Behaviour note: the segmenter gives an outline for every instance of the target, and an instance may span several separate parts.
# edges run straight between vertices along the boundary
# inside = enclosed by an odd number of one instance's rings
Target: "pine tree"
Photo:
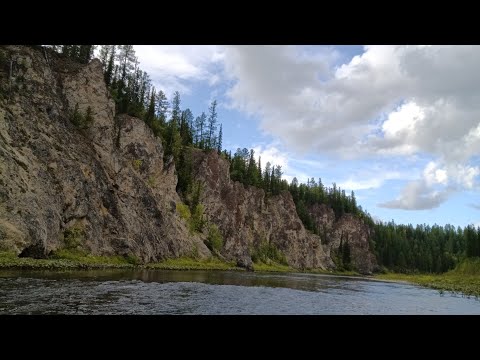
[[[93,45],[81,45],[79,46],[78,55],[78,59],[81,63],[88,64],[91,59],[93,55],[95,48],[95,46]]]
[[[113,71],[115,66],[114,61],[115,60],[116,46],[112,44],[109,51],[108,64],[106,64],[104,76],[105,82],[108,88],[111,84],[112,83]]]
[[[181,112],[180,107],[181,100],[180,99],[180,95],[178,91],[175,91],[174,96],[172,101],[172,105],[171,122],[172,122],[174,127],[178,126],[180,119]]]
[[[135,53],[133,45],[119,45],[118,49],[119,51],[117,55],[117,59],[119,63],[120,67],[120,74],[121,80],[123,83],[126,79],[128,73],[135,69],[135,65],[136,61]]]
[[[217,127],[217,113],[216,109],[217,103],[215,99],[211,104],[209,108],[208,127],[207,149],[211,149],[215,147],[215,139],[214,135]]]
[[[222,124],[220,124],[220,128],[218,138],[217,146],[217,150],[218,154],[221,154],[222,150],[222,145],[223,135]]]
[[[205,113],[203,111],[201,115],[201,116],[197,117],[195,121],[195,134],[196,136],[195,145],[202,149],[204,148],[205,139],[205,135],[204,133],[205,131],[207,118]]]
[[[150,127],[152,127],[155,119],[155,98],[156,100],[155,88],[152,88],[151,94],[150,97],[150,101],[148,109],[145,116],[145,123]]]
[[[169,103],[166,96],[162,90],[160,90],[157,95],[156,100],[156,114],[159,120],[162,124],[166,123],[168,107],[169,107]]]

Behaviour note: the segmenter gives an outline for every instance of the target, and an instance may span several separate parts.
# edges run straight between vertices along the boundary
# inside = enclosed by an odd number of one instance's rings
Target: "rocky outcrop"
[[[28,256],[43,257],[51,251],[65,246],[65,235],[73,229],[81,239],[81,246],[93,254],[112,255],[133,255],[147,262],[195,253],[202,257],[209,256],[210,252],[199,237],[190,234],[186,225],[176,212],[175,206],[180,199],[175,191],[177,181],[173,164],[164,167],[162,146],[142,120],[123,115],[116,118],[114,104],[104,84],[101,64],[97,59],[84,66],[67,62],[53,54],[19,46],[0,47],[2,62],[0,70],[0,206],[0,250],[10,249]],[[77,129],[69,120],[77,103],[80,113],[85,113],[88,107],[92,108],[93,124],[86,130]]]
[[[350,251],[351,264],[353,268],[361,273],[368,274],[373,272],[377,266],[376,258],[370,249],[369,239],[371,238],[371,231],[369,227],[357,217],[350,214],[345,214],[336,220],[333,209],[323,204],[315,204],[309,208],[309,212],[313,219],[323,241],[326,254],[331,258],[338,256],[343,256],[339,250],[340,246],[344,246],[348,244]]]
[[[181,200],[176,191],[177,179],[174,161],[170,158],[164,163],[164,151],[161,142],[141,120],[125,115],[115,116],[115,106],[104,84],[101,62],[94,60],[87,65],[75,64],[49,51],[20,46],[0,46],[0,251],[11,250],[23,256],[44,257],[58,248],[77,246],[93,254],[135,256],[146,262],[181,256],[210,257],[211,253],[204,243],[208,233],[192,233],[177,211],[177,205]],[[369,229],[357,218],[347,215],[336,221],[331,209],[320,206],[310,210],[317,224],[325,233],[318,236],[306,231],[298,216],[290,192],[267,197],[263,190],[230,180],[229,163],[214,151],[207,152],[193,149],[194,178],[204,184],[201,197],[207,222],[217,225],[225,242],[220,255],[248,269],[252,269],[252,254],[265,244],[279,251],[289,265],[299,269],[310,268],[328,269],[335,267],[332,257],[345,235],[351,247],[352,264],[362,272],[372,271],[375,261],[368,248]],[[90,108],[93,120],[84,130],[71,122],[75,107],[83,115]]]
[[[193,158],[195,173],[195,179],[200,181],[203,185],[201,200],[205,207],[205,213],[208,221],[215,223],[219,227],[224,239],[223,255],[230,259],[249,257],[253,251],[265,242],[273,245],[284,254],[289,265],[298,268],[330,268],[335,265],[324,251],[320,237],[306,231],[296,212],[296,208],[290,193],[284,192],[276,196],[266,197],[263,190],[255,187],[245,186],[241,183],[230,180],[228,161],[222,158],[214,151],[205,152],[197,149],[193,154]]]

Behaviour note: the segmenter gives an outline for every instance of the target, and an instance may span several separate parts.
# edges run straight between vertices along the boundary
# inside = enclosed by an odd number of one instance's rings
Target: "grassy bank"
[[[0,269],[14,269],[45,270],[89,269],[112,268],[133,268],[135,265],[131,259],[127,259],[119,256],[110,257],[102,256],[97,256],[74,253],[66,251],[61,251],[47,259],[19,258],[14,253],[8,252],[0,252]]]
[[[479,297],[480,295],[480,258],[476,258],[474,259],[468,259],[459,264],[455,269],[443,274],[404,274],[394,273],[380,274],[375,276],[376,278],[384,280],[397,280],[409,282],[436,289],[442,292],[446,291]]]
[[[146,264],[144,267],[148,269],[178,270],[244,270],[244,269],[237,267],[234,262],[226,262],[222,261],[217,258],[212,258],[200,260],[190,258],[182,257],[183,258],[169,259],[161,262],[155,263]]]
[[[245,271],[245,269],[236,266],[235,262],[226,262],[217,258],[201,259],[203,260],[184,257],[166,260],[161,262],[145,264],[140,264],[139,260],[134,257],[108,256],[93,256],[80,251],[64,250],[58,250],[47,259],[19,258],[12,252],[0,252],[0,269],[44,270],[69,270],[80,269],[135,268],[169,270],[226,270]],[[347,272],[335,272],[317,269],[301,270],[275,262],[269,260],[268,264],[262,262],[258,262],[253,264],[254,271],[263,272],[299,272],[332,275],[349,275],[354,276],[359,274],[351,271]]]

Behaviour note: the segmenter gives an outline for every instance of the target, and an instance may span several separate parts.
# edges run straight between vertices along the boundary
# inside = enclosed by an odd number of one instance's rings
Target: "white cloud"
[[[439,169],[437,168],[437,164],[432,161],[427,164],[427,165],[424,170],[423,175],[427,185],[430,186],[436,184],[440,184],[447,185],[448,181],[447,171],[444,169]]]
[[[408,183],[398,199],[387,203],[389,207],[418,208],[435,207],[447,198],[451,188],[475,188],[479,168],[470,163],[472,157],[480,152],[480,73],[477,68],[480,61],[480,46],[365,46],[363,53],[352,58],[350,62],[336,67],[331,67],[331,59],[323,51],[320,55],[298,57],[294,47],[280,47],[240,46],[226,48],[224,59],[227,71],[236,82],[228,93],[233,107],[259,117],[263,129],[283,140],[289,149],[301,152],[325,152],[345,158],[379,157],[427,155],[434,160],[415,182]],[[360,188],[382,186],[381,178],[361,180],[348,179],[343,185]]]
[[[141,65],[151,76],[157,86],[170,94],[175,90],[187,94],[193,81],[204,81],[213,86],[227,79],[231,85],[226,94],[230,102],[224,106],[237,109],[260,119],[261,129],[280,140],[291,153],[320,153],[352,159],[361,158],[387,159],[399,156],[408,156],[410,161],[419,155],[432,159],[415,182],[408,183],[397,199],[386,203],[388,207],[415,208],[435,207],[448,197],[451,188],[462,189],[476,188],[480,168],[472,163],[472,157],[480,153],[480,70],[480,46],[374,46],[364,46],[364,52],[344,64],[334,64],[340,57],[334,47],[253,46],[135,46]],[[345,181],[344,185],[359,189],[381,187],[384,180],[353,177]],[[263,149],[262,164],[271,156],[272,162],[283,166],[286,174],[293,169],[286,158],[271,150]]]
[[[367,179],[362,179],[360,180],[352,178],[352,177],[345,181],[340,182],[338,185],[342,188],[348,190],[362,190],[378,188],[382,186],[386,180],[398,179],[402,179],[406,176],[398,172],[386,172],[384,173],[379,173],[375,175],[371,174]]]
[[[255,152],[255,156],[257,160],[260,155],[262,167],[263,169],[269,161],[271,165],[277,166],[281,165],[283,170],[288,167],[288,154],[281,151],[274,145],[258,145],[252,148]]]
[[[408,182],[402,191],[399,197],[395,199],[378,205],[381,207],[398,209],[409,210],[422,210],[436,208],[449,197],[453,190],[449,188],[439,191],[430,189],[423,180],[419,180]]]
[[[208,81],[211,86],[215,85],[219,81],[221,76],[220,72],[214,70],[214,65],[222,61],[224,56],[220,47],[216,46],[190,45],[171,46],[167,45],[135,45],[136,54],[139,59],[141,68],[149,73],[156,87],[163,90],[170,97],[177,89],[181,94],[190,93],[191,81]]]

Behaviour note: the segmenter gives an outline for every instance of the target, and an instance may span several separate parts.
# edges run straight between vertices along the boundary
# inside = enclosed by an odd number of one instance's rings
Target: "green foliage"
[[[389,273],[377,275],[376,277],[380,279],[407,281],[439,290],[442,294],[445,290],[454,293],[462,293],[468,295],[472,295],[476,297],[480,297],[480,258],[474,258],[470,259],[466,259],[460,263],[456,268],[448,272],[441,274],[411,274]]]
[[[189,207],[183,203],[177,202],[176,205],[176,209],[181,218],[188,222],[190,221],[191,217],[191,213]]]
[[[478,239],[478,232],[471,227],[464,229],[454,227],[450,225],[443,226],[435,225],[431,226],[425,225],[399,225],[392,222],[375,224],[373,228],[373,240],[375,244],[375,249],[379,265],[398,272],[430,272],[441,273],[453,268],[458,261],[468,253],[468,241]]]
[[[193,231],[201,232],[202,231],[205,224],[205,221],[203,217],[204,213],[204,206],[201,204],[197,204],[194,208],[194,210],[191,217],[190,229]]]
[[[58,270],[98,268],[130,268],[133,266],[130,260],[120,256],[94,256],[77,249],[60,249],[53,252],[48,259],[18,258],[14,252],[0,252],[0,268],[34,269],[53,270]]]
[[[145,268],[150,269],[178,270],[245,270],[240,268],[236,267],[235,262],[225,262],[213,257],[208,259],[200,260],[194,258],[182,257],[181,258],[171,259],[167,259],[161,262],[157,263],[147,264]]]
[[[218,227],[214,224],[209,225],[209,230],[206,242],[207,247],[212,251],[216,252],[220,252],[223,247],[223,238]]]
[[[140,171],[141,167],[142,167],[143,161],[142,159],[134,159],[136,160],[132,160],[132,165],[133,167],[137,172]]]
[[[132,254],[128,254],[123,257],[124,261],[126,261],[126,263],[137,266],[138,265],[139,265],[142,263],[140,259],[136,256]]]
[[[290,272],[297,271],[299,270],[295,270],[290,267],[289,266],[271,262],[267,264],[260,262],[256,262],[258,263],[253,264],[253,267],[254,271],[267,272]]]
[[[83,228],[76,226],[70,228],[65,230],[63,234],[65,247],[67,249],[76,249],[82,245],[84,243],[85,239],[85,232]]]
[[[155,177],[153,176],[149,176],[147,180],[148,185],[153,188],[155,185]]]
[[[84,124],[86,128],[90,127],[93,123],[94,119],[91,107],[89,106],[88,106],[86,111],[85,118],[85,124]]]
[[[87,109],[85,114],[79,111],[78,103],[77,103],[73,112],[71,115],[71,119],[70,119],[73,125],[80,129],[85,129],[89,128],[92,124],[94,120],[91,107],[89,106]]]
[[[272,263],[272,262],[277,263],[284,265],[288,265],[285,255],[273,244],[266,241],[262,241],[258,246],[250,250],[252,259],[256,263],[263,263],[268,265]]]

